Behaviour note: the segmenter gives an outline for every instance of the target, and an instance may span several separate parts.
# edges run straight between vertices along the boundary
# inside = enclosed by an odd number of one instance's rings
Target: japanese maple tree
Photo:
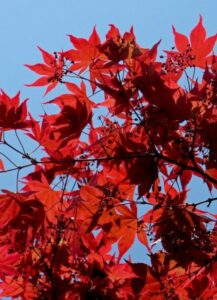
[[[159,51],[159,41],[150,49],[141,47],[137,42],[132,28],[123,34],[112,24],[102,42],[95,27],[88,39],[68,35],[72,46],[68,50],[50,53],[39,47],[44,62],[25,65],[39,75],[34,82],[26,85],[32,87],[45,87],[45,96],[61,84],[65,92],[43,102],[46,112],[37,118],[28,109],[28,100],[22,100],[22,92],[12,97],[2,90],[0,96],[0,174],[16,173],[15,182],[0,192],[0,297],[10,297],[14,299],[65,299],[74,300],[93,299],[97,300],[152,299],[217,299],[217,224],[215,211],[217,180],[217,58],[214,53],[217,34],[207,38],[202,16],[187,38],[173,27],[175,46],[169,50]],[[199,189],[207,186],[210,194],[204,199],[191,199],[189,184],[197,177],[200,183]],[[132,246],[139,242],[144,248],[143,261],[135,260],[136,254],[132,255]],[[27,138],[32,146],[32,151],[25,151]],[[51,106],[55,107],[56,113],[48,113]]]

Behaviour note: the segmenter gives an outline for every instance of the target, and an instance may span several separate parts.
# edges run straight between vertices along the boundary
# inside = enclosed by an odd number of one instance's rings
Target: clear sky
[[[176,27],[177,31],[188,34],[198,21],[200,13],[203,17],[208,36],[217,32],[217,0],[153,0],[149,1],[145,0],[108,0],[106,1],[100,0],[6,0],[0,0],[0,39],[1,43],[0,52],[0,87],[3,89],[11,96],[21,89],[21,98],[30,98],[28,105],[35,112],[42,113],[40,103],[52,98],[52,93],[47,96],[47,98],[43,98],[44,89],[23,87],[25,83],[29,83],[35,80],[37,76],[22,65],[26,63],[31,64],[41,61],[41,56],[36,46],[38,45],[50,52],[69,49],[71,45],[66,34],[71,34],[78,36],[88,37],[91,32],[95,24],[98,32],[102,38],[108,29],[108,25],[112,23],[119,27],[121,32],[128,30],[133,24],[138,43],[144,47],[150,47],[160,39],[162,39],[161,49],[171,48],[173,45],[172,24]],[[194,183],[195,197],[200,196],[199,201],[205,191]],[[139,253],[143,250],[142,246],[135,249],[136,256],[138,260],[143,256]],[[0,181],[0,186],[7,181]]]

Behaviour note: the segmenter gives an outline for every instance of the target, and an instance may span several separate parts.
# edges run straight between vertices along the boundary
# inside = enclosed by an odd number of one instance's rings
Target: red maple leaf
[[[53,55],[38,47],[42,54],[43,59],[45,63],[44,64],[40,63],[33,65],[25,64],[26,67],[38,74],[43,76],[38,79],[34,82],[30,84],[26,84],[26,86],[35,86],[35,87],[48,85],[48,86],[44,94],[45,95],[52,90],[57,86],[58,82],[62,82],[63,73],[64,61],[62,54],[60,52],[59,57],[56,53]]]
[[[2,228],[6,226],[11,222],[16,219],[20,212],[21,207],[21,203],[23,199],[24,198],[20,195],[15,193],[13,193],[7,190],[3,190],[4,194],[1,194],[0,197],[0,224],[1,228]]]
[[[96,31],[95,26],[88,40],[83,38],[77,38],[73,35],[69,35],[70,40],[73,45],[76,48],[64,52],[64,57],[72,62],[72,66],[68,70],[71,71],[79,70],[79,74],[83,72],[88,66],[93,65],[95,61],[101,54],[99,50],[98,51],[98,47],[100,44],[100,39]]]
[[[56,221],[56,217],[55,217],[58,210],[58,206],[60,201],[61,201],[61,195],[62,195],[61,191],[57,191],[52,189],[49,184],[46,177],[42,174],[41,177],[41,182],[36,180],[28,181],[24,188],[23,189],[24,191],[31,192],[29,196],[30,201],[32,198],[37,200],[43,205],[49,221],[55,223]]]
[[[0,278],[3,280],[5,274],[8,275],[15,275],[18,273],[16,267],[19,263],[19,262],[21,256],[19,253],[10,251],[10,247],[11,246],[8,245],[0,247],[0,254],[1,252],[0,261]]]
[[[202,17],[200,16],[199,22],[193,29],[190,34],[190,41],[186,36],[182,34],[177,32],[173,25],[173,33],[175,38],[175,42],[176,48],[181,55],[180,58],[183,64],[187,64],[190,66],[194,65],[199,67],[204,68],[212,63],[213,55],[211,55],[217,39],[217,34],[210,37],[206,38],[206,31],[203,25],[202,21]],[[172,52],[167,52],[170,53]]]
[[[129,32],[125,32],[123,36],[122,37],[118,29],[118,28],[111,24],[110,29],[106,35],[106,41],[100,47],[100,51],[105,55],[114,63],[116,63],[121,60],[126,60],[140,56],[144,51],[145,49],[140,48],[136,42],[136,37],[135,37],[133,28],[132,26]]]
[[[15,96],[11,98],[2,90],[1,89],[0,100],[0,128],[1,128],[5,130],[16,129],[22,129],[30,127],[31,123],[27,118],[27,109],[26,105],[27,99],[22,102],[24,103],[20,104],[20,92],[18,92]]]
[[[128,251],[133,244],[135,240],[136,236],[140,242],[141,243],[149,250],[150,250],[145,230],[146,228],[146,224],[142,221],[144,220],[139,220],[137,216],[137,208],[134,202],[129,209],[127,206],[118,206],[117,209],[122,215],[120,222],[120,231],[117,231],[118,236],[119,240],[118,242],[119,256],[119,261],[123,255]],[[111,233],[112,235],[112,230]]]
[[[58,133],[60,139],[66,137],[74,139],[79,137],[82,131],[87,124],[91,122],[92,113],[90,107],[90,102],[85,101],[84,97],[80,97],[75,95],[69,94],[64,94],[50,101],[49,103],[54,103],[60,107],[61,111],[55,115],[45,116],[45,118],[51,127],[53,133]]]

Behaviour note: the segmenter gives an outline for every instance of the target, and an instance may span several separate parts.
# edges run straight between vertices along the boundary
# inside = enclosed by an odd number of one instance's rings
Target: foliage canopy
[[[212,206],[217,199],[211,195],[217,185],[217,58],[213,52],[217,34],[207,38],[201,16],[198,23],[192,30],[189,38],[173,29],[175,47],[158,58],[157,53],[159,42],[149,49],[139,46],[132,29],[122,35],[113,24],[102,42],[95,28],[88,39],[69,36],[72,48],[51,54],[39,47],[44,62],[26,66],[41,77],[27,86],[45,88],[45,95],[61,84],[66,92],[47,102],[46,106],[56,106],[57,112],[52,114],[46,112],[36,120],[27,109],[27,100],[20,102],[20,93],[11,98],[2,90],[0,96],[0,173],[17,172],[16,190],[2,189],[0,196],[0,281],[1,296],[25,299],[148,299],[217,299],[217,235],[216,214],[209,210],[201,210],[201,205]],[[202,200],[190,199],[188,186],[193,177],[198,177],[209,189],[210,197]],[[144,260],[136,263],[126,254],[136,240],[144,246]],[[24,135],[34,142],[32,152],[25,152]],[[13,161],[9,154],[12,150],[19,159],[18,163]],[[24,169],[25,177],[19,175]],[[114,254],[114,244],[118,248]],[[9,138],[14,132],[14,139]]]

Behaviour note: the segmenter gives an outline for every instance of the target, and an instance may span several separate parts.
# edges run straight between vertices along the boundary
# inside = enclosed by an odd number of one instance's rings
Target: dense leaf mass
[[[0,100],[0,174],[16,172],[14,188],[0,190],[0,297],[10,297],[14,299],[67,299],[71,300],[96,299],[128,300],[199,299],[217,299],[217,227],[215,210],[203,209],[214,205],[217,198],[213,197],[217,184],[217,57],[213,54],[217,35],[207,37],[201,16],[189,38],[173,29],[175,47],[158,58],[159,41],[150,49],[141,47],[137,42],[132,28],[122,35],[113,24],[102,42],[95,27],[88,39],[68,35],[73,48],[51,54],[39,47],[44,62],[26,66],[41,77],[28,86],[38,87],[46,86],[45,95],[61,84],[65,92],[46,102],[46,113],[35,119],[27,108],[27,99],[20,104],[20,93],[11,98],[1,90]],[[210,195],[205,199],[192,199],[189,195],[189,185],[196,176],[202,185],[209,187]],[[136,242],[144,248],[143,259],[139,261],[129,256]],[[32,150],[27,152],[27,138],[33,143]],[[55,106],[55,113],[48,113],[47,106]]]

